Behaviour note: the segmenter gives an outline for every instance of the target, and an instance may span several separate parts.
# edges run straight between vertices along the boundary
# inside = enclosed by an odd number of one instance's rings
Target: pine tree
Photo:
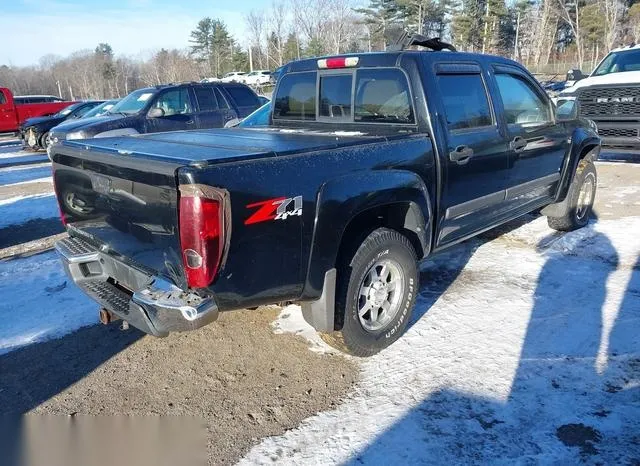
[[[361,8],[354,10],[364,16],[363,23],[368,27],[369,33],[367,39],[369,49],[385,49],[390,40],[389,34],[393,25],[399,23],[400,19],[400,15],[398,5],[396,0],[370,0],[368,8]]]

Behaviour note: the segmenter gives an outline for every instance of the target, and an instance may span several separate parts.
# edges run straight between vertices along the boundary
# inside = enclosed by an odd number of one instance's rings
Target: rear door
[[[15,131],[18,125],[16,112],[10,93],[5,89],[0,89],[0,133],[5,132]]]
[[[196,120],[193,102],[187,87],[179,87],[165,90],[158,94],[149,109],[160,108],[164,111],[164,116],[156,118],[146,118],[145,125],[145,132],[149,133],[182,130],[195,129]]]
[[[196,126],[201,129],[216,128],[224,127],[226,110],[220,108],[214,86],[205,86],[194,86],[193,89],[197,106],[197,111]]]
[[[439,121],[446,135],[445,164],[442,168],[443,174],[439,228],[436,246],[442,246],[465,238],[493,224],[499,216],[500,208],[504,202],[507,184],[509,148],[504,132],[496,115],[487,87],[487,76],[479,64],[439,63],[436,67],[436,79],[440,100]]]
[[[560,172],[566,152],[569,148],[569,133],[565,126],[555,123],[552,105],[547,95],[527,74],[515,67],[503,65],[493,65],[493,71],[498,105],[504,118],[504,123],[507,129],[510,148],[509,161],[509,183],[506,199],[508,204],[515,208],[536,204],[552,195],[560,179]]]

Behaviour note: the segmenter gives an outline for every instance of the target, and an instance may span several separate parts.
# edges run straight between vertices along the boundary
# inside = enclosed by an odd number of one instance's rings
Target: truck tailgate
[[[165,276],[179,286],[184,282],[179,244],[176,174],[179,164],[155,161],[151,163],[147,160],[124,156],[113,151],[68,149],[64,154],[55,154],[53,158],[54,183],[61,210],[71,233],[89,240],[102,248],[120,256],[127,262],[153,274]]]

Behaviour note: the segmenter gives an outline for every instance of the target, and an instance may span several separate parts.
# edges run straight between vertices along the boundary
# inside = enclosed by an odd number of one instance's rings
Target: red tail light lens
[[[220,268],[228,239],[229,217],[227,212],[228,204],[228,197],[225,191],[202,185],[180,185],[179,223],[180,237],[183,263],[188,286],[194,288],[201,288],[209,286],[215,278]]]

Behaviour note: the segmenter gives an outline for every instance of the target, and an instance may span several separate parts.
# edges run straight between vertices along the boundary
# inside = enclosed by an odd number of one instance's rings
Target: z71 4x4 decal
[[[274,220],[285,220],[291,216],[302,216],[302,196],[297,196],[292,198],[277,198],[250,204],[246,206],[249,209],[257,209],[244,223],[247,225]]]

